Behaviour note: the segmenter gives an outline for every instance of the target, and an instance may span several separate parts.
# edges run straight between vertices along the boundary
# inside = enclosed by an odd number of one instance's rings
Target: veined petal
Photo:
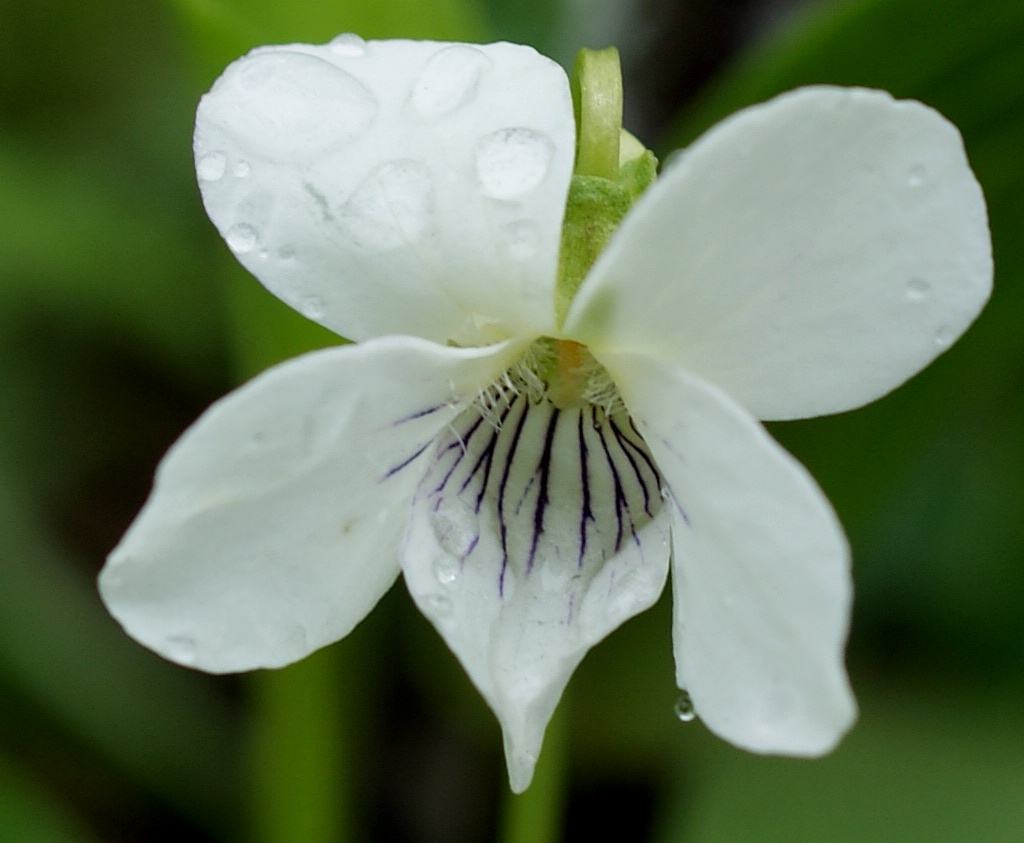
[[[632,210],[583,284],[565,326],[565,333],[595,351],[627,351],[655,355],[719,386],[759,418],[796,418],[846,410],[877,398],[906,380],[948,347],[973,320],[989,295],[993,271],[983,195],[970,169],[957,130],[936,112],[914,101],[896,101],[881,91],[817,87],[802,89],[738,113],[709,131],[675,161]]]
[[[403,573],[416,603],[437,628],[495,712],[502,727],[512,790],[520,792],[529,785],[547,723],[571,674],[589,648],[630,617],[652,605],[663,588],[668,569],[670,512],[661,495],[662,480],[641,438],[622,413],[609,417],[593,407],[559,409],[549,402],[497,388],[486,402],[466,409],[435,444],[414,498],[410,525],[402,553]]]
[[[239,259],[268,289],[310,318],[355,341],[386,334],[406,334],[478,346],[514,336],[533,336],[553,332],[553,291],[565,202],[573,164],[575,131],[567,77],[558,65],[527,47],[503,43],[484,45],[402,41],[369,41],[345,35],[324,46],[298,44],[257,49],[232,64],[199,103],[194,143],[199,181],[206,210]]]
[[[178,441],[163,459],[149,501],[111,556],[100,576],[100,590],[109,610],[131,636],[171,660],[215,673],[285,665],[345,635],[373,606],[397,576],[399,544],[421,460],[434,436],[460,411],[463,396],[472,396],[508,365],[509,345],[461,351],[410,338],[388,338],[312,353],[274,367],[214,404]]]
[[[663,363],[630,355],[608,355],[600,359],[619,384],[623,397],[667,482],[676,519],[673,529],[674,642],[679,686],[690,692],[696,711],[712,731],[736,745],[753,751],[812,756],[829,751],[852,724],[856,711],[842,661],[852,600],[848,545],[832,508],[805,469],[775,443],[754,419],[717,389]]]

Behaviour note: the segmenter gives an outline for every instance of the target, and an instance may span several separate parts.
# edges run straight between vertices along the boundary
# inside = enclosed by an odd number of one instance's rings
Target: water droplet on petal
[[[690,694],[684,689],[676,701],[674,709],[677,719],[683,722],[692,722],[696,717],[696,712]]]
[[[438,52],[429,60],[412,88],[410,99],[413,109],[421,116],[428,119],[436,119],[453,113],[468,104],[475,97],[480,77],[490,64],[486,55],[476,48],[466,45],[453,45]]]
[[[293,247],[285,245],[279,248],[278,253],[279,258],[283,261],[290,261],[295,259],[295,251]]]
[[[907,181],[908,185],[912,187],[919,187],[924,183],[927,173],[925,166],[921,164],[916,164],[909,169]]]
[[[458,572],[459,561],[469,555],[479,539],[479,523],[477,514],[464,500],[455,496],[446,496],[438,499],[436,508],[432,509],[429,514],[431,525],[441,547],[447,552],[450,563],[445,561],[446,569],[455,566],[456,574],[446,582],[453,581]],[[446,556],[436,564],[441,565]]]
[[[554,153],[554,146],[547,137],[530,129],[520,128],[507,128],[486,136],[478,144],[476,154],[476,170],[478,179],[485,194],[497,199],[510,200],[522,196],[537,187],[548,173]]]
[[[436,580],[443,585],[450,585],[457,581],[461,573],[460,566],[457,558],[445,555],[436,560],[433,569]]]
[[[931,286],[925,279],[918,277],[913,277],[907,282],[906,291],[906,295],[909,300],[914,301],[920,301],[926,298],[931,290]]]
[[[382,251],[415,244],[424,238],[431,227],[433,216],[433,188],[429,171],[424,164],[411,160],[402,160],[383,164],[376,168],[356,190],[341,210],[341,220],[354,240],[365,248]]]
[[[237,224],[228,231],[225,239],[229,247],[238,254],[244,254],[249,252],[256,248],[259,244],[259,237],[258,233],[252,226],[245,224]]]
[[[954,332],[949,326],[943,325],[936,330],[934,338],[936,345],[943,347],[949,346],[952,342],[954,338]]]
[[[278,49],[252,55],[222,77],[200,104],[200,123],[205,111],[215,115],[230,111],[233,130],[256,153],[272,159],[294,160],[296,156],[317,154],[348,143],[363,134],[374,120],[378,104],[373,94],[355,78],[330,62],[310,55]]]
[[[220,179],[224,176],[226,168],[226,157],[224,153],[220,152],[213,152],[205,155],[199,159],[196,166],[199,179],[205,181],[216,181]]]
[[[190,665],[195,663],[198,651],[198,645],[193,637],[185,635],[177,635],[166,638],[165,645],[165,650],[169,658],[174,661],[184,665]]]
[[[333,38],[329,44],[331,51],[339,55],[347,57],[360,57],[364,55],[366,51],[366,43],[364,39],[353,33],[344,33]]]
[[[426,596],[424,599],[427,605],[428,609],[438,616],[443,616],[449,614],[452,610],[453,605],[451,599],[445,595],[441,594],[432,594]]]
[[[540,231],[536,224],[528,220],[519,220],[508,225],[503,232],[509,257],[516,261],[527,261],[535,255],[540,241]]]
[[[245,161],[241,161],[236,164],[233,171],[235,176],[238,178],[244,178],[248,177],[251,171],[251,167],[249,163]]]
[[[315,321],[323,318],[325,314],[324,304],[322,300],[319,296],[312,295],[306,297],[300,302],[299,309],[302,314],[308,318]]]

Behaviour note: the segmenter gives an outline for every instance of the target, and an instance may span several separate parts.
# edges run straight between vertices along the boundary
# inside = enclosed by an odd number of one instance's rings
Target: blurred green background
[[[94,575],[145,497],[156,462],[171,441],[207,404],[249,372],[331,338],[288,312],[239,269],[201,211],[189,149],[195,102],[227,62],[257,43],[325,40],[343,30],[368,36],[523,41],[567,63],[579,47],[617,44],[623,53],[629,128],[664,155],[736,108],[800,84],[827,82],[881,87],[935,106],[958,125],[989,202],[997,269],[994,299],[969,334],[923,375],[871,407],[838,417],[774,426],[772,432],[809,467],[836,506],[854,544],[857,605],[848,661],[862,710],[860,722],[832,756],[813,762],[751,757],[676,719],[667,603],[629,623],[592,652],[572,682],[562,725],[568,746],[561,838],[637,841],[1018,841],[1024,839],[1024,619],[1024,37],[1024,0],[861,0],[801,3],[697,0],[196,0],[0,3],[0,843],[277,840],[313,843],[334,839],[468,842],[494,840],[505,781],[497,726],[451,656],[399,586],[349,639],[287,672],[215,679],[173,666],[128,641],[98,603]]]

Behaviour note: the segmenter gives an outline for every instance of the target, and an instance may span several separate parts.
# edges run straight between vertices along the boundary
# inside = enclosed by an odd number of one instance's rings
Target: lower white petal
[[[318,351],[274,367],[214,404],[177,442],[162,461],[150,500],[106,563],[99,585],[106,605],[131,636],[171,660],[217,673],[285,665],[345,635],[373,606],[397,576],[399,543],[418,473],[413,463],[423,458],[431,439],[461,410],[460,396],[473,395],[507,365],[508,346],[461,351],[405,337]]]
[[[668,570],[670,512],[661,495],[662,480],[642,440],[623,413],[609,417],[594,407],[559,409],[549,402],[495,388],[490,401],[470,407],[457,418],[429,455],[426,472],[415,494],[409,530],[402,554],[403,573],[415,601],[446,640],[498,717],[502,727],[512,789],[519,793],[529,785],[548,721],[572,672],[589,648],[630,617],[650,606],[662,591]]]
[[[848,546],[832,508],[805,469],[784,451],[745,410],[712,386],[656,361],[624,355],[603,357],[666,479],[677,518],[673,531],[674,641],[679,685],[690,693],[696,710],[711,730],[737,745],[753,751],[814,756],[829,751],[852,724],[856,711],[843,660],[852,599]]]

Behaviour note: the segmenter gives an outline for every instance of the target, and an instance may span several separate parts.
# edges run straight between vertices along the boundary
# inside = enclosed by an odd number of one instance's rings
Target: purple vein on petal
[[[504,597],[504,583],[508,562],[508,525],[505,515],[505,497],[507,490],[509,478],[522,431],[531,405],[527,399],[522,402],[523,409],[516,425],[506,458],[504,470],[499,485],[497,505],[497,513],[499,524],[502,557],[498,583],[499,589],[499,596]]]
[[[584,415],[582,411],[577,414],[577,431],[579,447],[580,477],[582,498],[579,528],[579,541],[577,570],[582,569],[587,546],[587,523],[595,521],[590,499],[590,485],[588,465],[589,453],[585,439],[585,427],[583,421]]]
[[[539,475],[540,486],[534,516],[534,529],[527,561],[526,571],[527,575],[532,571],[539,541],[544,531],[544,513],[549,504],[548,489],[550,474],[551,454],[555,431],[557,427],[561,412],[558,408],[554,408],[549,419],[542,454],[537,468],[534,473],[535,478]]]

